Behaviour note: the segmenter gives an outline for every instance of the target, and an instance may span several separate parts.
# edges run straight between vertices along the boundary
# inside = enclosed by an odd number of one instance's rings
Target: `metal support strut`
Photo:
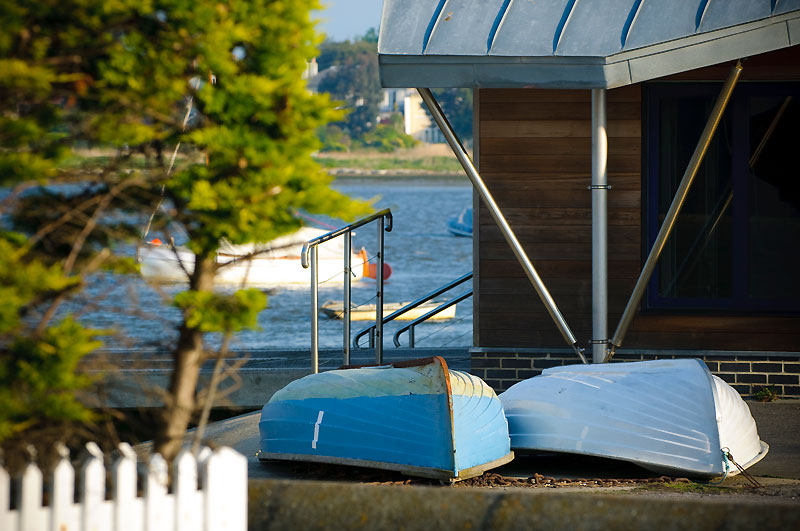
[[[417,89],[455,155],[500,229],[504,237],[508,243],[564,339],[580,358],[583,363],[587,363],[586,359],[573,334],[556,305],[556,304],[503,215],[463,146],[442,111],[428,87]]]
[[[605,361],[609,361],[613,356],[616,349],[621,345],[648,284],[666,242],[673,229],[678,215],[685,201],[691,186],[721,120],[743,68],[740,61],[732,69],[717,99],[671,204],[648,256],[612,339],[611,347],[606,356]]]

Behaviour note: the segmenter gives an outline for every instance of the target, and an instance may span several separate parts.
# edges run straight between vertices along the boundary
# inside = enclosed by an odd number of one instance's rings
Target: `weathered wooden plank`
[[[551,225],[556,222],[566,225],[586,226],[591,224],[591,210],[587,208],[545,208],[525,209],[513,207],[505,208],[501,200],[497,200],[506,219],[512,227],[519,225],[536,225],[540,224]],[[628,226],[638,224],[640,217],[640,210],[636,208],[616,208],[609,211],[608,220],[609,226],[618,225]],[[488,216],[488,211],[484,213],[482,207],[481,217]]]
[[[551,191],[563,190],[586,191],[591,181],[591,174],[587,172],[564,173],[560,172],[534,172],[518,173],[490,172],[480,172],[491,192],[500,195],[504,192],[523,194],[530,191],[553,190]],[[609,183],[612,187],[612,191],[641,191],[641,178],[640,173],[621,173],[609,172]]]
[[[514,122],[506,121],[480,120],[480,137],[510,138],[515,137],[541,137],[545,138],[562,137],[591,137],[591,121],[574,120],[520,121]],[[607,134],[609,138],[618,137],[632,137],[641,135],[641,120],[608,120]]]
[[[773,334],[785,334],[800,335],[800,317],[754,316],[693,315],[639,315],[635,321],[635,331],[643,332],[690,333],[700,330],[710,333],[720,333],[731,332],[761,334],[767,331]]]
[[[709,333],[698,327],[695,331],[678,333],[658,333],[648,332],[644,334],[632,330],[623,344],[623,348],[636,349],[693,350],[730,350],[795,351],[800,340],[800,334],[772,334],[767,330],[760,334],[727,332],[723,333]]]
[[[525,250],[529,257],[535,264],[537,260],[591,260],[592,252],[591,243],[536,243],[521,241]],[[608,245],[608,254],[622,260],[634,260],[640,256],[640,248],[639,244],[620,243]],[[482,251],[489,254],[506,258],[510,256],[510,249],[505,241],[484,241],[481,245]]]
[[[495,200],[503,208],[515,207],[519,208],[558,207],[574,207],[591,208],[591,192],[585,187],[571,190],[539,190],[535,191],[529,190],[527,194],[519,193],[515,194],[511,193],[495,194]],[[639,208],[641,204],[641,193],[637,191],[614,190],[609,193],[608,200],[609,208]]]
[[[480,144],[480,151],[482,155],[563,155],[586,154],[591,155],[591,138],[587,137],[536,138],[508,138],[482,137]],[[641,142],[639,137],[614,137],[608,144],[609,153],[640,156],[641,152]]]
[[[515,101],[493,102],[482,102],[480,109],[481,119],[490,120],[508,120],[512,121],[525,120],[591,120],[591,102],[564,102],[558,105],[551,102],[532,101],[524,102]],[[607,102],[607,115],[609,120],[619,120],[640,119],[641,107],[638,102],[615,102]]]
[[[518,240],[524,243],[591,243],[591,227],[555,225],[515,225],[513,228]],[[607,236],[610,244],[632,244],[639,245],[640,237],[640,228],[632,226],[614,226]],[[485,221],[481,220],[479,227],[479,236],[482,242],[492,242],[505,241],[500,230],[492,220]]]
[[[478,96],[481,103],[517,101],[522,102],[528,101],[541,102],[591,102],[591,90],[538,89],[521,89],[478,89]],[[607,97],[608,101],[618,102],[623,101],[641,101],[641,85],[630,85],[607,91]]]
[[[568,155],[489,155],[481,153],[481,168],[488,172],[497,172],[512,173],[516,172],[525,173],[533,171],[540,173],[559,171],[583,173],[591,170],[591,152]],[[622,172],[635,172],[641,168],[641,160],[638,155],[622,155],[610,152],[608,156],[608,166]]]
[[[576,261],[554,260],[540,260],[534,264],[541,277],[545,280],[556,277],[565,279],[576,278],[591,278],[592,265],[590,260]],[[491,278],[514,277],[523,277],[524,273],[518,261],[512,257],[502,259],[487,259],[481,258],[479,266],[482,273],[481,277]],[[640,270],[641,260],[609,260],[609,278],[629,280],[633,284]]]

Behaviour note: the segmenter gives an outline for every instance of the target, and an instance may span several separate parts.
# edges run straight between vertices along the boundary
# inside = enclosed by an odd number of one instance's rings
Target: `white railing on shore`
[[[0,466],[0,531],[157,531],[212,530],[245,531],[247,527],[247,459],[230,448],[223,447],[213,451],[205,447],[196,458],[190,451],[184,451],[176,458],[171,493],[168,488],[168,469],[166,461],[157,453],[145,463],[137,464],[136,453],[125,442],[119,446],[120,454],[112,463],[111,493],[106,494],[106,472],[102,452],[96,444],[88,443],[88,456],[79,469],[79,497],[75,504],[75,473],[65,447],[61,452],[62,458],[53,470],[48,490],[49,504],[43,506],[43,474],[35,463],[28,464],[16,484],[15,508],[11,510],[11,478],[4,468]],[[137,474],[141,475],[143,483],[137,486]],[[137,496],[140,486],[143,497]]]

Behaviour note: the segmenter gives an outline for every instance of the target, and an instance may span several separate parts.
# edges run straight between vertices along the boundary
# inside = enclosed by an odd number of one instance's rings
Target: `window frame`
[[[649,282],[641,310],[650,313],[686,313],[740,315],[763,315],[767,314],[794,315],[800,314],[800,300],[751,298],[748,294],[749,272],[749,223],[751,211],[748,189],[750,182],[749,160],[750,130],[740,124],[748,124],[749,116],[748,101],[753,96],[792,95],[800,101],[800,82],[740,82],[731,97],[726,113],[731,122],[731,179],[733,190],[732,214],[733,218],[732,264],[732,293],[730,297],[666,297],[659,294],[660,259]],[[662,98],[710,96],[715,101],[723,85],[723,82],[651,82],[644,85],[642,122],[643,146],[643,166],[642,221],[643,261],[647,256],[659,231],[660,159],[658,155],[660,147],[660,102]]]

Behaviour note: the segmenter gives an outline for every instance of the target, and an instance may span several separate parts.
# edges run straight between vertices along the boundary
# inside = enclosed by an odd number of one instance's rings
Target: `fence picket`
[[[102,531],[110,528],[111,524],[110,519],[107,519],[104,509],[105,487],[105,471],[103,459],[103,453],[95,443],[91,442],[85,445],[89,455],[81,467],[82,490],[80,499],[81,503],[81,531]]]
[[[75,472],[69,460],[69,451],[64,444],[59,444],[58,449],[61,458],[53,470],[51,483],[49,487],[50,501],[50,531],[77,531],[79,523],[79,516],[74,503],[74,490]]]
[[[68,450],[61,444],[58,449],[61,458],[54,469],[49,489],[50,507],[42,507],[42,472],[34,462],[28,464],[19,480],[19,497],[18,509],[10,509],[11,478],[5,469],[0,465],[0,531],[144,531],[160,531],[217,530],[244,531],[247,526],[247,459],[229,448],[221,448],[214,452],[204,447],[196,457],[187,451],[180,454],[175,462],[174,494],[168,494],[168,469],[166,461],[159,455],[153,455],[142,469],[146,476],[143,486],[144,498],[137,497],[137,460],[134,450],[124,442],[119,448],[120,454],[112,465],[113,487],[112,500],[105,501],[105,471],[103,453],[95,443],[87,443],[86,448],[88,455],[80,467],[80,503],[74,503],[74,484],[76,471],[70,463]],[[202,486],[198,491],[198,475]]]
[[[166,505],[168,478],[168,467],[167,463],[161,455],[155,454],[149,460],[146,467],[147,473],[144,487],[145,519],[145,531],[165,531],[171,528],[171,524],[170,519],[165,518],[166,512]]]
[[[247,527],[247,458],[235,451],[226,447],[221,447],[215,451],[204,464],[205,472],[203,476],[203,490],[205,494],[205,530],[210,531],[244,531]]]
[[[141,531],[143,518],[141,504],[137,498],[137,457],[135,452],[128,443],[121,443],[118,447],[120,454],[115,460],[112,466],[114,513],[114,530],[119,531]]]
[[[198,491],[197,460],[190,450],[184,449],[177,457],[174,464],[174,477],[173,486],[175,505],[175,531],[195,531],[201,528],[202,522],[202,513],[196,509],[202,506],[202,492]]]
[[[25,468],[21,478],[20,501],[20,518],[19,527],[21,531],[39,531],[47,526],[46,522],[47,514],[42,507],[43,477],[42,473],[35,463],[29,463]]]
[[[15,518],[15,513],[10,510],[10,477],[8,473],[2,465],[2,461],[0,458],[0,529],[16,529],[16,525],[12,524],[11,518]],[[16,524],[16,519],[13,523]]]

